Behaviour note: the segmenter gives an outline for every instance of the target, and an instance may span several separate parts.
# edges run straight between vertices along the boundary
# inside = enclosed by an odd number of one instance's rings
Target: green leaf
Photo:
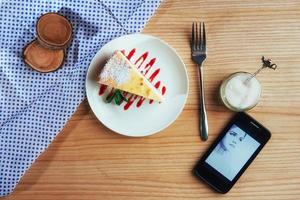
[[[117,89],[115,90],[114,91],[114,92],[106,97],[106,103],[112,103],[110,102],[114,101],[116,105],[121,105],[123,102],[124,101],[128,102],[128,99],[123,96],[125,95],[123,95],[121,90]]]
[[[116,95],[120,96],[121,95],[121,91],[118,89],[115,91]]]
[[[106,98],[106,103],[111,103],[114,98],[116,93],[114,92],[115,93],[109,94]]]
[[[117,105],[121,105],[122,101],[123,103],[122,95],[120,90],[117,90],[115,93],[115,102]]]

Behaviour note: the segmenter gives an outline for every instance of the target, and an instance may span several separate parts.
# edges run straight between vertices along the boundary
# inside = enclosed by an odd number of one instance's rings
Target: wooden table
[[[300,4],[299,0],[184,0],[167,0],[161,4],[156,14],[147,25],[143,32],[160,37],[174,47],[182,57],[188,68],[190,83],[189,97],[183,112],[174,124],[158,134],[143,138],[130,138],[121,136],[112,132],[99,123],[91,111],[87,102],[83,102],[74,115],[46,152],[42,154],[22,179],[14,193],[5,199],[44,199],[98,199],[173,199],[260,199],[300,199]],[[272,139],[228,195],[220,195],[213,192],[204,184],[191,175],[191,168],[212,142],[232,114],[218,101],[218,88],[221,81],[231,73],[242,70],[253,72],[260,66],[260,59],[262,55],[273,58],[279,66],[279,70],[262,72],[258,77],[264,87],[260,104],[249,112],[272,131]],[[210,131],[209,141],[200,142],[198,130],[198,94],[196,66],[190,61],[189,38],[192,21],[204,20],[207,26],[208,44],[208,58],[205,64],[205,88]]]

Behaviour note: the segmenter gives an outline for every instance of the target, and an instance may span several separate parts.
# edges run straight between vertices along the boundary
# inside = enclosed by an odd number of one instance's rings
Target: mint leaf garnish
[[[114,101],[116,105],[121,105],[123,102],[124,101],[128,102],[128,99],[123,95],[121,90],[117,89],[115,90],[114,91],[114,92],[110,94],[106,97],[106,103],[112,103],[110,102]]]

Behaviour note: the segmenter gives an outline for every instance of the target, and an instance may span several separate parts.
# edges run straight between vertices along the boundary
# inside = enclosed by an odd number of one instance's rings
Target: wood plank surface
[[[130,138],[118,135],[105,128],[93,115],[88,103],[84,101],[62,131],[49,147],[32,166],[21,180],[13,194],[2,199],[8,200],[35,199],[43,200],[62,199],[118,199],[190,199],[273,200],[277,199],[292,200],[300,199],[300,31],[300,0],[292,0],[165,0],[158,9],[155,16],[150,20],[143,32],[159,37],[167,42],[176,49],[186,63],[190,81],[190,88],[188,100],[184,110],[175,123],[158,134],[143,138]],[[258,105],[249,113],[272,131],[272,138],[254,162],[230,192],[225,195],[216,194],[191,174],[191,170],[195,163],[216,137],[227,121],[234,113],[226,109],[218,100],[218,89],[221,81],[231,73],[238,71],[254,72],[260,65],[261,55],[272,58],[280,68],[275,71],[264,71],[258,76],[263,88],[262,98]],[[189,38],[192,21],[205,21],[207,26],[208,59],[205,63],[205,87],[210,133],[208,142],[200,142],[198,130],[198,80],[195,66],[190,59]]]

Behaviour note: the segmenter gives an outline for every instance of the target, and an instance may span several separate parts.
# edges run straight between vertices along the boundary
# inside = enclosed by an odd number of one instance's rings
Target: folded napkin
[[[48,146],[69,119],[85,96],[85,75],[90,62],[97,51],[106,43],[119,36],[140,31],[159,5],[161,0],[38,0],[1,0],[0,5],[0,79],[1,83],[0,94],[0,196],[4,196],[12,192],[22,176],[34,161]],[[57,12],[67,17],[73,25],[73,40],[67,51],[67,57],[62,68],[52,73],[45,74],[34,71],[25,65],[22,59],[22,48],[36,37],[35,25],[39,16],[47,12]]]

